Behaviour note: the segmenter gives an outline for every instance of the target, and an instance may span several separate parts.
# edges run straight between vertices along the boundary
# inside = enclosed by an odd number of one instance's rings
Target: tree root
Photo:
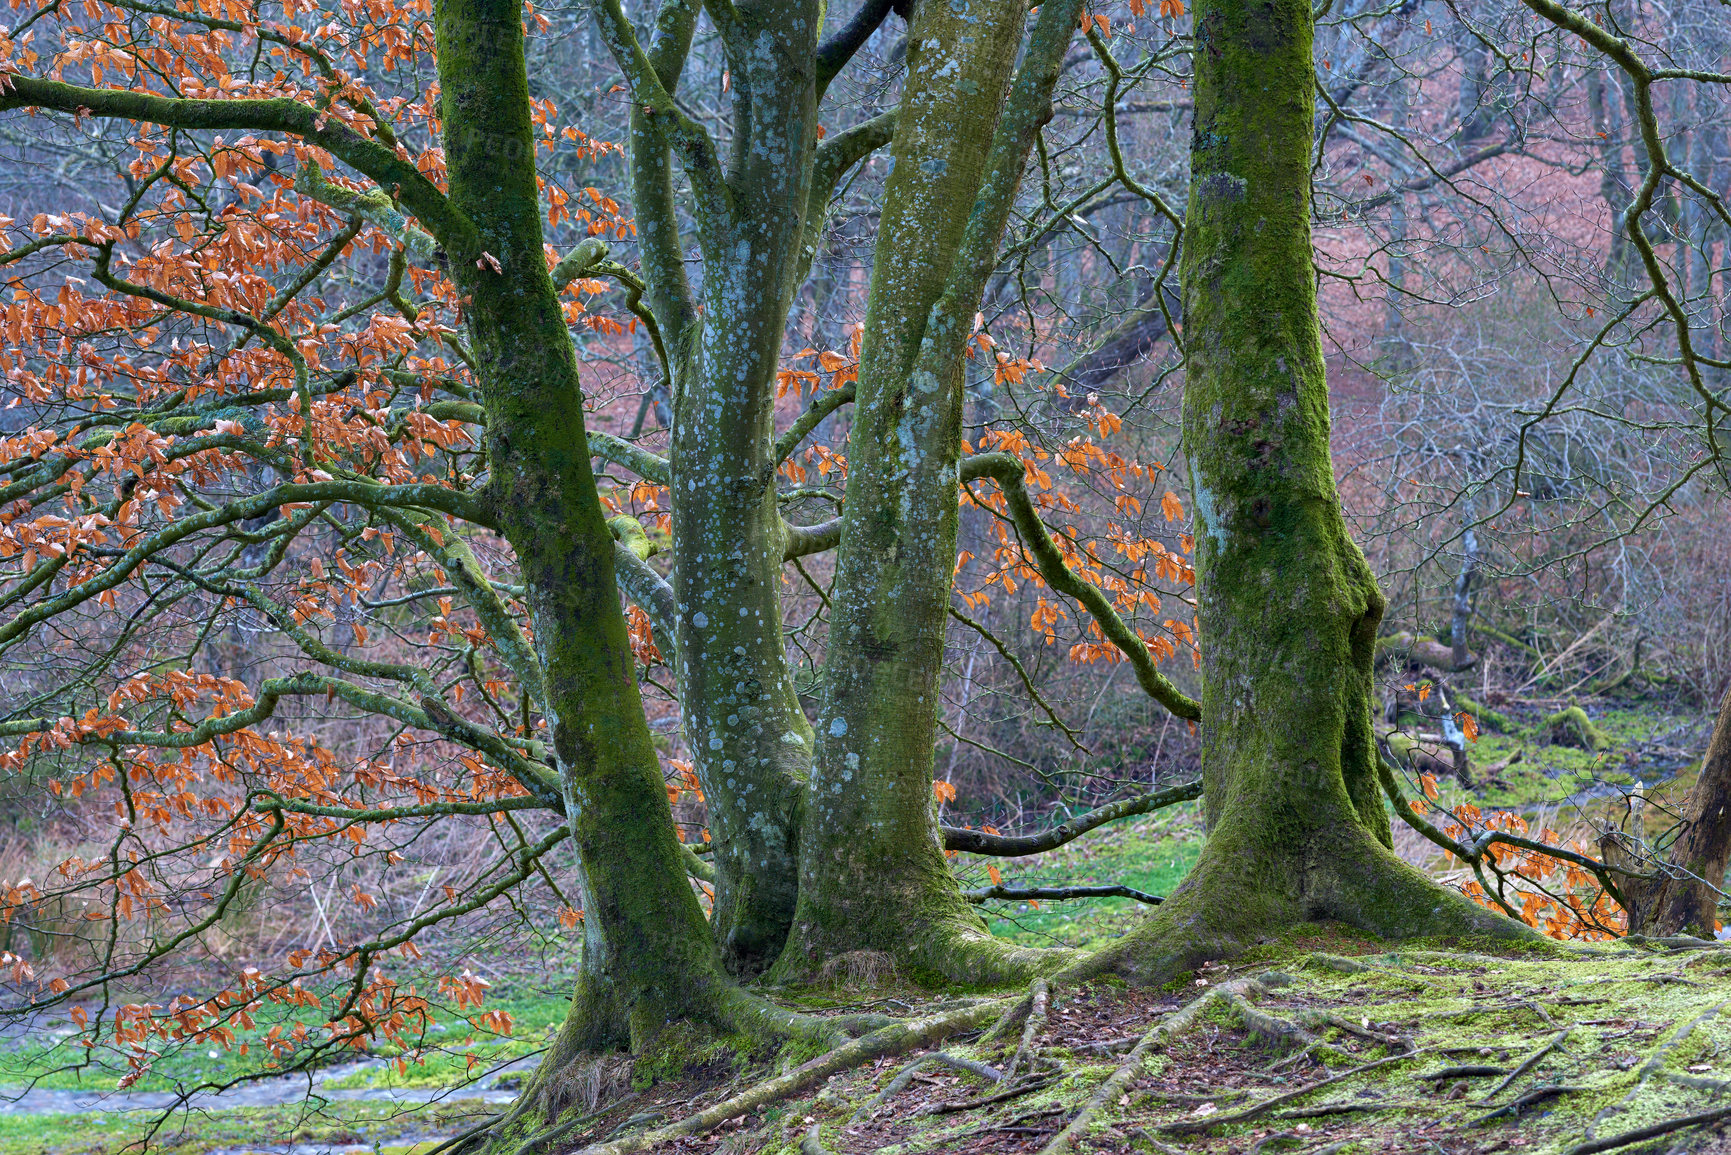
[[[1251,1121],[1275,1109],[1296,1101],[1326,1087],[1340,1083],[1364,1073],[1390,1065],[1416,1059],[1422,1052],[1414,1051],[1402,1055],[1392,1056],[1370,1062],[1261,1101],[1236,1112],[1212,1115],[1197,1119],[1185,1119],[1162,1125],[1159,1130],[1174,1135],[1195,1134],[1221,1126]]]
[[[1559,1046],[1570,1033],[1573,1028],[1563,1028],[1544,1045],[1523,1060],[1494,1087],[1477,1101],[1477,1105],[1487,1105],[1501,1093],[1512,1085]]]
[[[767,1080],[701,1112],[662,1128],[585,1147],[577,1155],[619,1155],[646,1150],[676,1138],[704,1132],[731,1118],[738,1117],[799,1094],[835,1075],[879,1058],[902,1054],[909,1050],[979,1026],[1001,1013],[1002,1003],[988,1002],[879,1030],[838,1047],[785,1074]]]
[[[1523,1113],[1529,1108],[1565,1094],[1576,1093],[1588,1089],[1580,1086],[1547,1085],[1529,1090],[1509,1103],[1473,1120],[1472,1126],[1483,1126],[1498,1119],[1517,1116]]]
[[[993,1082],[1005,1083],[1009,1075],[985,1064],[953,1056],[945,1052],[931,1052],[912,1061],[893,1077],[883,1090],[856,1111],[849,1121],[848,1126],[855,1126],[865,1121],[878,1108],[906,1088],[920,1068],[934,1063],[938,1063],[981,1076]]]
[[[1048,1017],[1050,998],[1050,987],[1046,979],[1036,979],[1032,986],[1030,1010],[1024,1027],[1019,1045],[1005,1069],[1004,1079],[1012,1081],[1024,1061],[1031,1063],[1037,1052],[1037,1041],[1039,1033],[1043,1030]]]
[[[1696,1028],[1718,1015],[1731,1001],[1726,1000],[1704,1011],[1673,1034],[1668,1040],[1656,1047],[1636,1072],[1636,1083],[1622,1099],[1601,1109],[1595,1116],[1587,1128],[1586,1139],[1593,1142],[1597,1127],[1610,1117],[1627,1109],[1654,1076],[1660,1072],[1670,1054],[1688,1038]],[[1636,1142],[1640,1139],[1628,1139],[1627,1142]],[[1591,1148],[1597,1150],[1607,1148]]]
[[[1084,1106],[1063,1130],[1042,1148],[1040,1155],[1070,1155],[1077,1139],[1082,1136],[1102,1109],[1120,1095],[1130,1078],[1141,1069],[1148,1055],[1156,1045],[1163,1045],[1169,1035],[1164,1022],[1150,1030],[1124,1060],[1096,1090]]]
[[[941,1102],[923,1109],[920,1113],[933,1115],[948,1114],[977,1109],[1022,1096],[1047,1087],[1058,1081],[1059,1075],[1031,1077],[996,1093],[967,1100]]]
[[[1566,1149],[1562,1155],[1589,1155],[1644,1141],[1690,1127],[1706,1125],[1731,1118],[1731,1105],[1703,1112],[1674,1118],[1620,1134],[1597,1139],[1590,1139]]]

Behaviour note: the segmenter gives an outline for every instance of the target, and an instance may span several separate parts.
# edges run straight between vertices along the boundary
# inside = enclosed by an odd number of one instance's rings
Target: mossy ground
[[[1603,750],[1589,750],[1552,741],[1544,722],[1556,708],[1548,699],[1502,707],[1516,725],[1508,732],[1486,729],[1467,747],[1474,787],[1466,792],[1439,774],[1446,804],[1467,800],[1483,808],[1513,808],[1531,814],[1609,804],[1621,806],[1624,793],[1640,782],[1645,793],[1680,801],[1697,774],[1712,718],[1698,711],[1676,711],[1661,703],[1615,699],[1583,700],[1581,706],[1611,744]],[[1409,716],[1403,719],[1402,730],[1415,735],[1436,731],[1436,722]],[[1502,766],[1518,754],[1519,760]]]

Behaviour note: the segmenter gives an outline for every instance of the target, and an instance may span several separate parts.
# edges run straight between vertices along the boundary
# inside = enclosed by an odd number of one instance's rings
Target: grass
[[[320,1113],[305,1105],[233,1109],[177,1115],[163,1122],[157,1112],[129,1112],[0,1116],[0,1155],[117,1155],[148,1140],[152,1150],[172,1149],[177,1155],[201,1155],[215,1151],[235,1153],[278,1150],[284,1142],[340,1146],[352,1145],[379,1155],[416,1155],[435,1146],[438,1136],[461,1130],[493,1110],[472,1098],[418,1106],[411,1111],[385,1104],[344,1103],[334,1112]]]
[[[1202,846],[1200,806],[1186,802],[1135,822],[1118,822],[1037,858],[1000,860],[964,854],[956,865],[966,887],[987,885],[987,864],[998,865],[1005,885],[1123,885],[1162,897],[1172,892],[1194,864]],[[1128,931],[1150,908],[1132,899],[1112,898],[990,904],[984,912],[993,935],[1024,945],[1039,946],[1062,945],[1086,949],[1098,947]]]

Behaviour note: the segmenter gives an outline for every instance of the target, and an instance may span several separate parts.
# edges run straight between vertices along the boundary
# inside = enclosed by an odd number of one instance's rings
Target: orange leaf
[[[1162,497],[1161,508],[1168,521],[1176,521],[1184,518],[1184,511],[1180,501],[1174,493],[1167,491]]]
[[[939,802],[949,802],[954,800],[957,795],[956,787],[951,783],[946,781],[933,781],[933,793]]]
[[[1475,718],[1470,714],[1463,711],[1454,715],[1467,741],[1477,741],[1480,731]]]
[[[988,874],[991,879],[994,886],[998,886],[1002,885],[1002,880],[1000,870],[994,865],[988,863],[987,870]]]
[[[1438,799],[1439,795],[1436,780],[1432,775],[1426,773],[1419,776],[1420,784],[1426,796],[1433,800]]]

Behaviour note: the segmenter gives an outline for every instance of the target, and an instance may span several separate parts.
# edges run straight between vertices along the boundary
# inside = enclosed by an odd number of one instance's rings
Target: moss
[[[1471,698],[1457,693],[1454,697],[1454,704],[1458,710],[1468,713],[1477,721],[1482,731],[1487,728],[1507,733],[1516,729],[1516,724],[1506,715],[1483,705]]]
[[[1541,732],[1553,744],[1572,746],[1591,751],[1603,750],[1612,744],[1610,737],[1597,727],[1580,706],[1572,705],[1546,719]]]

